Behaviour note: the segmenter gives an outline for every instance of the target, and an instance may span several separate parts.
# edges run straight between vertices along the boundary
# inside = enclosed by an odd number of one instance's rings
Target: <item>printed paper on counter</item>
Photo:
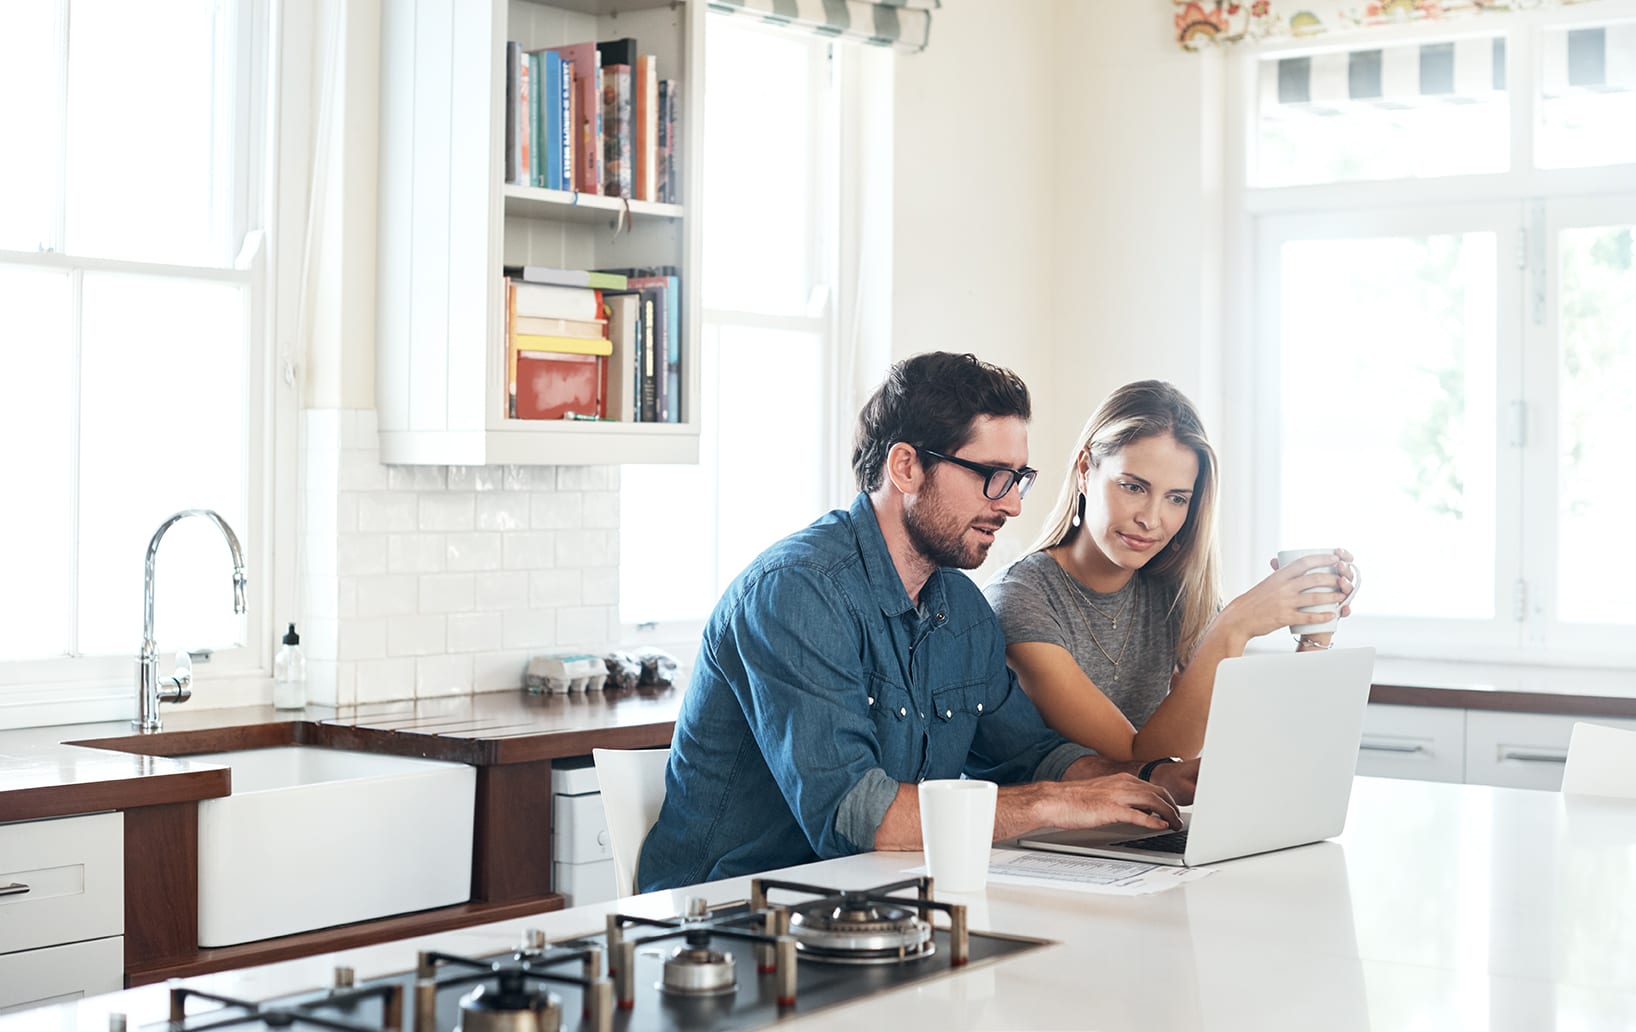
[[[1211,868],[1190,868],[1048,852],[996,849],[990,854],[989,883],[1065,889],[1084,892],[1123,895],[1142,895],[1161,891],[1214,874]]]

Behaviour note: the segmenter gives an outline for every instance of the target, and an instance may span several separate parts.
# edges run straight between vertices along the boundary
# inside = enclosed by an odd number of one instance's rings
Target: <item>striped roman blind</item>
[[[709,11],[756,18],[765,23],[837,39],[913,52],[924,50],[929,40],[931,10],[940,6],[940,0],[878,0],[874,2],[859,0],[708,0]]]

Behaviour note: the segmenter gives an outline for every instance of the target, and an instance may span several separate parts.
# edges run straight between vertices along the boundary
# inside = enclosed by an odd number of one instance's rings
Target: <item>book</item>
[[[597,339],[605,338],[607,334],[607,323],[601,319],[596,321],[524,316],[515,316],[510,333]]]
[[[607,338],[586,338],[531,334],[516,332],[512,334],[513,347],[518,352],[548,352],[586,354],[606,356],[612,354],[612,344]]]
[[[572,113],[574,64],[559,55],[559,65],[560,79],[557,85],[557,119],[553,130],[560,135],[561,150],[558,170],[558,189],[570,191],[575,190],[575,140],[577,133]]]
[[[640,55],[634,70],[633,97],[635,127],[633,135],[635,199],[654,202],[657,198],[657,89],[656,57],[652,55]]]
[[[662,203],[673,203],[669,194],[670,132],[669,114],[670,104],[670,80],[661,80],[658,86],[657,143],[656,148],[657,171],[656,176],[657,187],[655,199]]]
[[[602,356],[546,353],[536,354],[523,353],[518,357],[516,419],[599,418],[604,415],[607,377],[607,359]]]
[[[506,45],[505,172],[505,182],[513,184],[526,180],[519,180],[519,166],[526,149],[526,137],[519,137],[519,110],[526,120],[526,76],[518,70],[521,63],[521,45],[515,41],[508,41]]]
[[[544,71],[540,52],[530,51],[523,54],[528,82],[528,125],[526,131],[529,138],[528,185],[541,186],[544,182],[544,149],[542,110],[544,88]]]
[[[594,194],[602,192],[600,136],[597,127],[601,103],[597,80],[598,52],[594,41],[552,48],[572,67],[570,115],[568,122],[574,157],[569,189]]]
[[[595,46],[604,68],[619,65],[630,67],[635,65],[637,58],[637,46],[635,38],[626,37],[615,40],[599,41]]]
[[[665,80],[668,85],[669,104],[667,110],[668,125],[666,146],[668,159],[666,167],[667,177],[666,187],[669,203],[682,204],[680,169],[680,156],[683,150],[680,136],[682,99],[679,84],[674,80]]]
[[[508,289],[514,300],[514,314],[518,316],[594,321],[600,318],[600,301],[596,290],[592,289],[547,284],[527,283],[508,278]]]
[[[504,275],[529,282],[607,289],[624,289],[627,285],[627,276],[613,273],[556,268],[543,266],[508,266],[503,266]]]
[[[607,296],[606,301],[608,312],[608,336],[612,346],[606,412],[610,418],[625,421],[635,421],[638,417],[636,381],[638,362],[640,295],[627,293]]]
[[[634,190],[632,143],[632,90],[631,65],[605,64],[603,70],[603,123],[604,177],[603,194],[631,199]]]
[[[539,177],[535,184],[550,189],[562,189],[563,143],[563,127],[561,114],[563,63],[560,55],[550,50],[536,51],[541,80],[539,116],[534,126],[543,142]]]
[[[680,278],[672,265],[646,269],[623,269],[615,271],[626,275],[629,288],[642,291],[644,295],[653,294],[657,305],[655,333],[657,374],[662,383],[656,385],[657,394],[656,419],[663,422],[680,422],[683,417],[681,406],[681,380],[683,341]]]

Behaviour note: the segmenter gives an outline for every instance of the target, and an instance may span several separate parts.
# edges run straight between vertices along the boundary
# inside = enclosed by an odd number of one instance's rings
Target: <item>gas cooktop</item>
[[[237,1000],[179,986],[172,989],[170,1021],[146,1027],[154,1032],[279,1029],[363,1032],[555,1032],[561,1030],[749,1029],[926,980],[1046,944],[1043,940],[967,930],[965,906],[933,900],[931,878],[918,878],[855,892],[769,879],[752,880],[750,901],[712,910],[691,899],[686,914],[662,920],[610,913],[603,932],[554,943],[532,931],[509,953],[480,957],[422,952],[415,971],[355,983],[350,971],[338,968],[334,986],[325,990],[264,1001]]]

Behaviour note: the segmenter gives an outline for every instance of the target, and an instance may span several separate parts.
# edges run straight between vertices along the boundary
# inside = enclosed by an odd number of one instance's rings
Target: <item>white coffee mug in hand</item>
[[[1326,622],[1290,626],[1290,632],[1297,636],[1335,632],[1338,624],[1339,610],[1353,600],[1361,586],[1361,572],[1354,562],[1352,572],[1353,590],[1339,603],[1331,603],[1300,608],[1304,612],[1332,614]],[[1279,551],[1276,560],[1280,569],[1304,557],[1315,555],[1335,555],[1335,549],[1311,548]],[[1338,570],[1335,564],[1313,568],[1307,572],[1335,574]],[[1303,593],[1326,592],[1334,589],[1324,587],[1306,588]]]
[[[933,892],[979,892],[985,888],[993,836],[997,790],[996,783],[967,779],[921,781],[918,789],[921,823],[927,871],[934,880]]]

